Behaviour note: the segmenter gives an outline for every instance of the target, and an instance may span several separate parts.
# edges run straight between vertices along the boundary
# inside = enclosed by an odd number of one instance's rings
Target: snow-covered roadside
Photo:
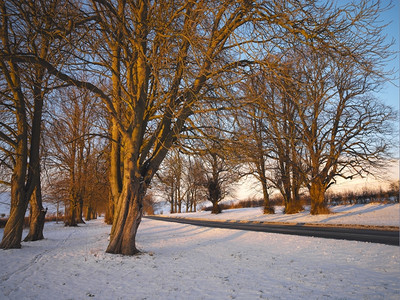
[[[105,254],[110,227],[98,219],[76,228],[65,227],[61,224],[47,223],[45,229],[46,240],[35,242],[23,243],[23,249],[0,251],[0,299],[204,299],[399,299],[400,259],[400,247],[349,241],[343,241],[254,232],[199,227],[188,225],[144,219],[139,229],[137,241],[144,254],[132,257]]]
[[[302,223],[338,224],[349,225],[361,225],[384,226],[394,226],[399,227],[400,221],[400,204],[378,204],[374,203],[363,205],[340,205],[331,207],[332,214],[326,215],[310,215],[309,208],[302,212],[295,214],[287,215],[283,214],[283,207],[275,207],[275,214],[269,215],[264,215],[261,208],[246,208],[225,210],[220,214],[216,215],[212,214],[208,211],[201,211],[194,213],[163,214],[167,216],[190,218],[197,218],[215,220],[241,220],[269,222]]]

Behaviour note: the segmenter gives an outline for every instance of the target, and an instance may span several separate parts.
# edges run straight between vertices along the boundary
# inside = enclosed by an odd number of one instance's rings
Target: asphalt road
[[[301,223],[295,224],[276,224],[247,221],[214,221],[183,218],[152,216],[146,216],[145,218],[156,220],[181,223],[199,226],[222,228],[230,229],[265,232],[274,233],[325,238],[344,240],[350,240],[399,246],[399,230],[394,230],[362,228],[346,227],[322,226],[313,226]]]

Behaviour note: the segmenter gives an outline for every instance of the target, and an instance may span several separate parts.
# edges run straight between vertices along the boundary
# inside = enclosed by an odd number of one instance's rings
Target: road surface
[[[163,221],[175,222],[200,226],[221,228],[241,230],[255,231],[305,236],[312,236],[314,237],[358,241],[376,243],[399,246],[399,230],[391,228],[390,230],[379,228],[380,229],[362,227],[362,228],[325,225],[318,226],[301,223],[293,224],[277,224],[248,221],[215,221],[184,218],[153,216],[146,216],[146,218]]]

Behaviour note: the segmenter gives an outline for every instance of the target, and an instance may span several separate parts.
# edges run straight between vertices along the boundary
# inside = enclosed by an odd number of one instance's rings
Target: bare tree
[[[54,106],[53,120],[48,131],[49,143],[49,150],[54,166],[61,170],[64,170],[69,181],[68,210],[65,217],[65,224],[69,226],[75,226],[79,223],[83,223],[83,208],[85,199],[89,200],[89,206],[94,207],[94,205],[90,205],[93,200],[90,194],[95,194],[94,188],[98,180],[94,175],[99,171],[96,157],[101,150],[95,148],[100,141],[96,137],[96,127],[98,115],[97,110],[97,105],[87,92],[80,91],[75,88],[70,88],[59,93],[59,102]]]
[[[243,93],[241,101],[243,105],[242,109],[235,112],[235,123],[237,127],[235,134],[238,151],[242,161],[246,165],[241,172],[244,177],[250,175],[254,176],[259,182],[262,188],[264,204],[264,213],[269,214],[274,213],[274,209],[270,206],[270,187],[272,187],[271,178],[272,169],[271,156],[275,148],[273,145],[269,130],[268,113],[265,112],[265,105],[263,105],[265,94],[265,85],[260,82],[256,76],[251,76],[241,85],[240,90]]]
[[[268,135],[274,149],[270,156],[274,160],[273,173],[271,179],[274,185],[281,193],[284,199],[285,207],[285,213],[297,213],[303,209],[300,200],[299,194],[303,183],[301,174],[302,170],[300,157],[302,152],[301,133],[297,125],[298,118],[294,106],[293,101],[298,96],[293,88],[293,83],[297,81],[295,69],[293,73],[289,73],[283,65],[282,67],[276,67],[274,74],[271,73],[263,75],[268,78],[264,96],[265,96],[263,106],[265,111],[267,111],[268,127]]]
[[[62,47],[62,43],[58,42],[51,33],[58,25],[55,20],[61,21],[57,18],[51,19],[65,7],[59,7],[62,1],[43,2],[29,1],[0,1],[0,37],[1,41],[0,50],[2,57],[0,61],[2,89],[1,94],[2,102],[9,112],[13,125],[9,122],[2,122],[2,132],[1,137],[4,144],[10,146],[3,148],[6,159],[2,161],[9,164],[12,170],[11,183],[11,204],[10,215],[0,247],[5,248],[20,248],[23,220],[29,200],[31,205],[30,230],[25,241],[43,239],[43,225],[46,211],[42,208],[42,202],[40,178],[40,141],[43,105],[46,95],[51,90],[51,83],[48,72],[44,66],[17,62],[14,58],[21,53],[27,53],[57,65],[60,59],[53,47]]]
[[[157,176],[160,182],[161,189],[166,196],[167,200],[170,204],[170,213],[181,213],[182,209],[182,205],[183,199],[185,192],[183,188],[184,163],[180,153],[176,148],[170,152],[158,171]]]
[[[202,179],[204,175],[202,165],[201,159],[197,157],[188,156],[187,163],[186,173],[185,178],[187,191],[186,194],[186,211],[196,212],[198,204],[202,203],[206,198],[206,192],[203,185]]]
[[[302,141],[306,150],[306,156],[303,161],[305,168],[305,181],[309,190],[312,203],[311,214],[328,213],[324,199],[325,191],[334,183],[337,177],[350,178],[368,173],[368,166],[377,165],[384,162],[391,144],[388,138],[395,115],[392,109],[377,100],[371,94],[377,87],[377,76],[379,72],[373,67],[363,70],[359,64],[344,57],[340,57],[337,62],[320,56],[314,58],[312,54],[308,54],[308,59],[301,64],[303,78],[306,83],[303,95],[295,104],[300,121],[301,130],[304,134]],[[374,49],[379,49],[379,45],[375,45]]]
[[[109,164],[107,160],[106,162],[104,151],[101,146],[101,143],[97,144],[95,149],[93,149],[92,154],[87,162],[85,173],[86,181],[85,179],[86,191],[84,201],[84,209],[86,207],[85,220],[96,219],[99,213],[106,212],[108,204],[109,199],[110,189],[108,180]]]
[[[110,177],[115,205],[115,210],[110,242],[106,252],[131,255],[137,253],[135,238],[143,210],[143,199],[154,175],[169,151],[180,136],[191,124],[191,116],[215,108],[208,105],[217,99],[214,95],[221,95],[226,87],[243,79],[249,65],[261,63],[267,54],[284,53],[293,40],[325,51],[337,48],[347,54],[352,54],[351,49],[341,46],[352,41],[340,39],[346,31],[354,32],[357,28],[351,26],[359,20],[356,16],[350,20],[346,11],[309,1],[176,1],[149,1],[117,0],[109,2],[94,0],[76,6],[71,12],[71,18],[65,27],[56,29],[69,40],[69,32],[74,32],[74,38],[79,37],[77,41],[71,44],[75,46],[74,58],[68,66],[59,69],[47,60],[28,53],[13,56],[13,62],[27,62],[44,66],[48,72],[69,84],[88,89],[102,100],[106,106],[112,123],[113,142],[121,146],[121,155],[111,155],[115,170],[123,169],[123,177],[112,171]],[[119,175],[122,179],[121,185],[115,183]],[[86,75],[80,78],[81,70],[82,68]],[[11,59],[6,52],[2,57]],[[115,161],[122,157],[120,165]]]
[[[160,192],[163,197],[166,197],[170,205],[170,213],[182,213],[182,206],[184,203],[186,212],[191,211],[196,211],[197,204],[203,201],[206,197],[204,190],[204,169],[202,165],[202,159],[194,155],[182,154],[179,149],[176,148],[171,150],[161,166],[157,174],[158,183],[155,188]]]
[[[285,199],[286,210],[293,200],[295,209],[289,209],[292,213],[297,211],[296,203],[302,186],[307,186],[311,199],[311,214],[329,213],[324,200],[325,191],[335,182],[335,178],[340,177],[348,178],[368,172],[368,165],[377,164],[386,155],[390,144],[387,137],[391,130],[390,126],[394,116],[392,110],[372,97],[371,93],[376,92],[389,74],[383,71],[382,65],[390,55],[388,44],[383,41],[382,27],[377,24],[376,19],[382,9],[379,2],[372,3],[364,2],[352,3],[337,9],[325,5],[309,19],[313,21],[325,19],[326,23],[324,30],[338,33],[333,39],[324,40],[308,36],[303,40],[291,36],[286,39],[288,48],[283,52],[268,56],[260,73],[261,83],[265,91],[261,93],[264,105],[261,109],[267,116],[268,139],[274,146],[271,152],[277,163],[275,187],[279,188]],[[325,18],[329,11],[333,12],[330,19]],[[252,94],[253,100],[261,98],[257,95]]]
[[[151,3],[145,0],[138,3],[120,1],[112,4],[93,2],[93,11],[100,19],[98,32],[102,35],[98,41],[107,41],[101,46],[109,56],[102,63],[110,71],[113,89],[110,93],[105,93],[86,83],[72,81],[77,85],[89,88],[103,99],[119,131],[123,147],[123,188],[116,205],[110,243],[106,252],[114,253],[131,254],[136,253],[135,240],[136,231],[141,219],[142,211],[142,200],[155,173],[179,134],[184,128],[185,120],[201,107],[195,105],[208,78],[217,76],[223,65],[215,64],[219,56],[233,47],[234,40],[228,41],[237,28],[249,21],[253,15],[253,8],[245,3],[240,4],[195,2],[188,1],[183,3],[169,2]],[[123,113],[121,117],[117,110],[121,105]],[[235,65],[228,63],[224,68],[231,68]]]
[[[235,153],[230,146],[231,144],[227,135],[217,129],[212,128],[206,130],[208,133],[207,138],[203,138],[197,148],[198,156],[201,163],[200,175],[201,181],[200,181],[206,190],[207,194],[207,200],[211,202],[213,206],[211,211],[214,215],[222,212],[218,202],[222,201],[227,195],[232,195],[233,190],[232,186],[239,180],[239,165],[235,157]]]
[[[329,16],[329,11],[316,8],[315,4],[282,3],[278,1],[274,3],[264,2],[260,4],[247,2],[234,3],[228,2],[214,2],[152,3],[145,1],[136,4],[121,1],[114,6],[94,2],[94,11],[100,19],[102,40],[109,43],[102,48],[109,49],[110,58],[101,62],[108,67],[114,84],[112,93],[105,94],[94,87],[78,82],[73,83],[91,88],[102,97],[118,127],[121,136],[124,154],[124,179],[123,186],[116,208],[110,242],[107,251],[111,253],[133,254],[137,252],[135,245],[135,235],[142,216],[142,200],[153,177],[167,153],[185,127],[185,121],[196,112],[205,110],[202,93],[206,93],[207,82],[218,82],[221,75],[231,72],[237,74],[248,61],[235,54],[250,50],[256,40],[256,35],[263,40],[261,56],[268,48],[268,42],[275,38],[273,45],[278,44],[278,34],[282,34],[283,41],[288,35],[307,43],[312,39],[320,41],[324,46],[333,41],[332,36],[343,28],[338,29],[325,21],[344,16],[336,12]],[[123,119],[119,115],[116,105],[120,106],[122,101]],[[312,18],[313,10],[317,11],[318,18]],[[108,66],[108,61],[115,62],[112,66]],[[122,92],[118,89],[122,86]]]
[[[265,67],[254,70],[252,75],[241,85],[243,110],[238,112],[237,121],[239,128],[238,141],[242,149],[242,155],[248,164],[247,171],[258,179],[262,187],[264,198],[264,212],[269,213],[273,212],[269,204],[269,187],[279,190],[284,200],[285,208],[285,213],[296,213],[302,209],[299,193],[302,186],[300,163],[300,157],[302,149],[300,138],[301,133],[296,125],[297,119],[292,97],[296,97],[292,87],[297,78],[295,74],[289,74],[285,68],[280,56],[272,56],[264,60]]]

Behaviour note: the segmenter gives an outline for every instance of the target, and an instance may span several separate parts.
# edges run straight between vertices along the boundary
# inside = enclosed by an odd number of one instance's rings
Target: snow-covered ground
[[[88,298],[103,299],[400,299],[400,280],[399,247],[357,242],[290,236],[276,234],[209,228],[143,219],[137,238],[138,246],[145,252],[141,255],[132,257],[108,254],[104,252],[110,227],[98,219],[76,228],[65,227],[61,224],[50,223],[45,226],[46,239],[42,241],[23,243],[23,249],[0,251],[0,299],[84,299]]]
[[[351,241],[343,241],[266,233],[210,228],[144,219],[139,228],[137,243],[143,254],[129,257],[105,253],[110,227],[98,219],[76,228],[65,227],[61,224],[45,223],[45,240],[34,242],[23,243],[22,249],[0,250],[0,299],[203,299],[400,299],[400,247]],[[371,206],[354,207],[353,213],[347,217],[350,223],[354,223],[373,213],[385,212],[386,217],[391,218],[397,213],[388,213],[399,209],[399,205]],[[227,211],[220,215],[232,219],[238,211]],[[249,215],[251,210],[243,208],[241,216]],[[337,213],[349,211],[350,207],[341,207]],[[305,215],[292,221],[305,220]],[[393,221],[387,220],[386,224],[393,224]],[[0,239],[4,232],[0,229]],[[202,213],[203,218],[208,213]]]
[[[282,213],[283,207],[279,206],[275,207],[275,214],[269,215],[264,215],[261,208],[246,208],[225,210],[219,215],[212,214],[208,211],[199,211],[195,213],[187,213],[165,214],[165,216],[206,219],[217,220],[242,220],[266,222],[304,223],[334,224],[349,225],[395,226],[399,227],[400,221],[400,204],[384,204],[373,203],[364,205],[348,205],[330,206],[332,214],[326,215],[310,215],[308,207],[301,213],[287,215]]]

